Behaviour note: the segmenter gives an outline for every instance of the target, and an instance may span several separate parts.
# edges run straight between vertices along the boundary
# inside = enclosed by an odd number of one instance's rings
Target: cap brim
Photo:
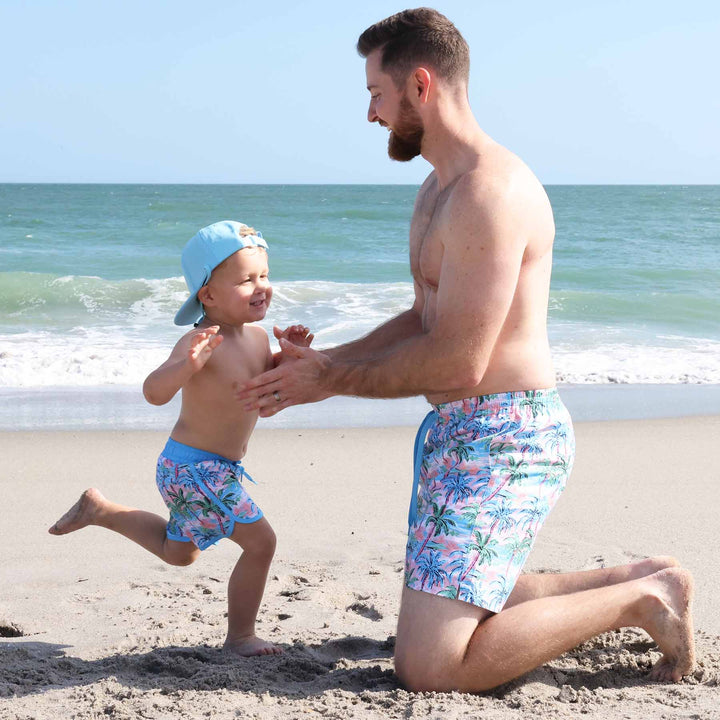
[[[181,326],[192,324],[198,321],[203,315],[203,308],[196,295],[194,295],[187,299],[185,303],[181,307],[176,314],[174,320],[174,324]]]

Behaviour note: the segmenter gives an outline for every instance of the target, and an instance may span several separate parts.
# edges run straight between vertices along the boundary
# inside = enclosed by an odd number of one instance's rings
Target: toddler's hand
[[[187,359],[194,373],[202,369],[212,355],[213,350],[219,346],[223,340],[223,336],[218,334],[219,330],[219,326],[212,326],[205,329],[195,331],[192,337]]]
[[[306,326],[298,325],[293,325],[281,331],[277,326],[273,327],[273,335],[279,340],[284,339],[297,346],[306,347],[310,346],[314,336]]]

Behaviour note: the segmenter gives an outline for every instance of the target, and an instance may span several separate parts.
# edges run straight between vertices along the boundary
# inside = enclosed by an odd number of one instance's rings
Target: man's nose
[[[379,118],[378,117],[375,111],[375,103],[371,100],[370,104],[368,109],[367,118],[369,122],[377,122]]]

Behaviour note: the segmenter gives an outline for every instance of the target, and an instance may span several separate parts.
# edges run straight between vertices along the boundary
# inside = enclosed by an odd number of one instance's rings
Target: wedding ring
[[[279,392],[276,390],[272,392],[273,397],[274,397],[277,403],[281,402],[281,398]]]

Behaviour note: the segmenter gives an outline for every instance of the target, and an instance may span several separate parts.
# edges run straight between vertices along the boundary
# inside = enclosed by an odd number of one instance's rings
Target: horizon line
[[[75,185],[136,186],[273,186],[329,186],[352,187],[381,186],[414,187],[420,187],[422,183],[365,182],[359,183],[319,182],[146,182],[76,181],[0,181],[0,186],[7,185]],[[571,186],[596,187],[719,187],[720,182],[589,182],[549,182],[542,183],[544,187]]]

